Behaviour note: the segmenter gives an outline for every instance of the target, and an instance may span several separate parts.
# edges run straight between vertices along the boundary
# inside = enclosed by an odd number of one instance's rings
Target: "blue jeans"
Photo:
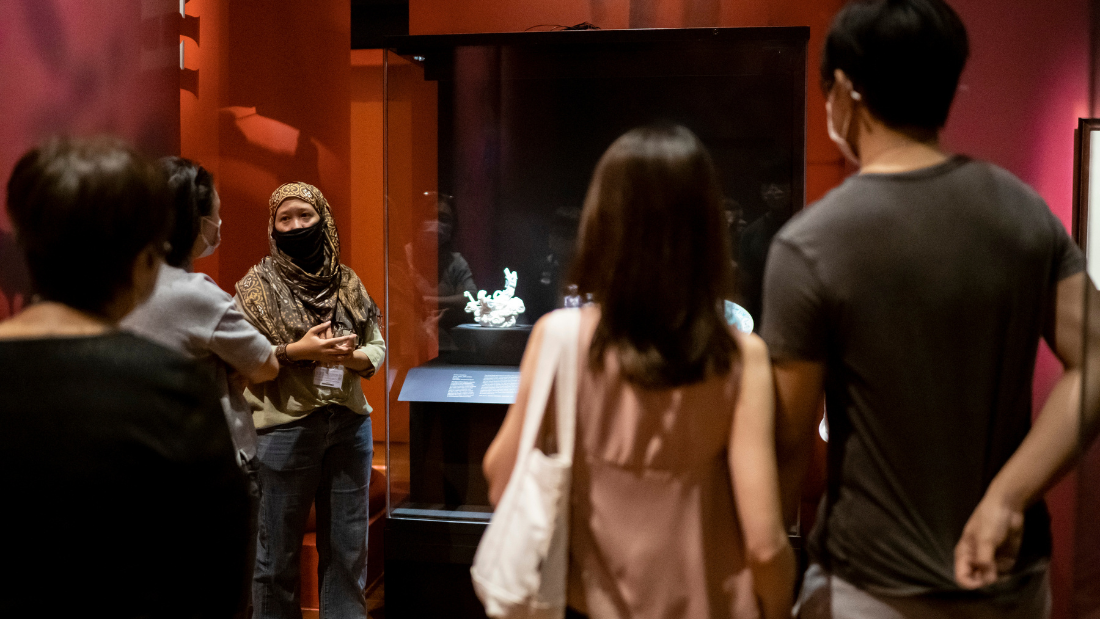
[[[318,575],[321,619],[366,617],[364,592],[366,576],[368,519],[368,489],[373,448],[370,418],[337,406],[329,406],[315,411],[298,421],[261,430],[258,434],[258,454],[262,492],[260,512],[260,531],[253,588],[254,617],[258,619],[300,618],[300,552],[311,504],[316,500]]]

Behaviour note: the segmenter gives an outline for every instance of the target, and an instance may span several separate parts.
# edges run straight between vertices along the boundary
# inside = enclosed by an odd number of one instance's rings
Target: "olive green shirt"
[[[324,406],[339,405],[359,414],[369,415],[372,410],[363,393],[360,377],[369,378],[382,366],[386,351],[386,345],[379,328],[376,324],[367,343],[356,349],[364,352],[374,367],[360,374],[350,370],[344,371],[343,384],[339,389],[314,384],[315,367],[298,367],[282,366],[276,379],[263,383],[249,386],[245,391],[245,396],[251,406],[254,424],[258,430],[295,421]]]

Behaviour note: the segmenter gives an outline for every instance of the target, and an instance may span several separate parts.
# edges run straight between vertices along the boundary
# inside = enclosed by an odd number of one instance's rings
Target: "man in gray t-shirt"
[[[1037,348],[1059,282],[1083,269],[1082,255],[1040,198],[1007,172],[985,163],[955,157],[935,166],[910,172],[856,175],[794,220],[777,235],[770,251],[765,288],[765,338],[779,367],[791,359],[822,364],[830,427],[828,497],[810,541],[812,555],[850,582],[876,592],[909,595],[956,589],[952,551],[963,527],[990,482],[1026,436],[1031,424],[1031,382]],[[1041,500],[1027,510],[1016,574],[1041,567],[1050,550],[1049,523]]]
[[[833,22],[823,54],[822,71],[829,135],[861,171],[788,223],[774,238],[765,272],[763,334],[773,357],[777,390],[780,471],[787,505],[794,506],[824,393],[830,426],[827,489],[808,545],[812,565],[805,578],[797,612],[804,618],[1044,617],[1050,611],[1046,569],[1050,548],[1049,520],[1040,496],[1073,458],[1081,374],[1081,304],[1086,288],[1083,257],[1040,197],[1009,173],[989,164],[945,153],[937,140],[968,52],[965,28],[943,0],[870,0],[847,5]],[[1031,421],[1031,383],[1040,338],[1044,338],[1067,368],[1033,428]]]

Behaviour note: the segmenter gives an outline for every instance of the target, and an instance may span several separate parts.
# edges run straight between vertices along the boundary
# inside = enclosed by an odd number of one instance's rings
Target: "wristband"
[[[298,360],[294,360],[290,359],[287,353],[287,344],[281,344],[276,347],[275,352],[276,359],[283,365],[300,366],[307,364],[309,362],[305,362]]]

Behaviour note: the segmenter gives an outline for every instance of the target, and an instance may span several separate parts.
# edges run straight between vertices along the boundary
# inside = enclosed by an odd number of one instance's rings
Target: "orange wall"
[[[345,233],[355,250],[351,260],[346,263],[359,275],[367,289],[379,305],[385,312],[383,196],[382,52],[378,50],[353,50],[351,54],[350,161],[351,165],[350,230]],[[372,416],[372,427],[376,440],[384,440],[386,428],[384,372],[379,372],[372,380],[363,382],[364,394],[377,411]]]
[[[388,157],[387,199],[389,204],[390,278],[388,297],[391,349],[389,369],[394,379],[390,394],[391,440],[408,440],[408,404],[397,399],[408,369],[418,366],[438,355],[438,342],[430,335],[436,332],[432,319],[438,308],[426,301],[415,285],[410,256],[426,281],[436,281],[434,253],[429,258],[418,253],[427,249],[412,241],[423,222],[436,219],[435,201],[423,199],[424,193],[437,191],[437,137],[436,82],[423,79],[423,68],[392,54],[387,56],[389,94],[387,147]]]
[[[331,204],[341,235],[343,261],[354,261],[355,247],[351,239],[350,126],[350,0],[327,0],[307,4],[291,0],[189,0],[186,13],[199,18],[199,43],[185,39],[186,67],[198,71],[198,93],[180,92],[181,152],[213,170],[222,200],[223,244],[213,257],[200,262],[196,267],[212,276],[227,291],[253,266],[267,253],[268,196],[281,183],[301,180],[317,185]]]

